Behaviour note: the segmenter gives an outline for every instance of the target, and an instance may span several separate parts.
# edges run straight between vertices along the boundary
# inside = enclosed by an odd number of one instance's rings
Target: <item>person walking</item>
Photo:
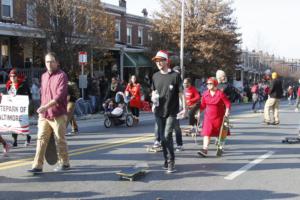
[[[3,157],[7,157],[8,155],[8,153],[10,149],[10,144],[4,140],[2,136],[0,134],[0,142],[3,146]]]
[[[68,83],[68,92],[67,101],[68,99],[67,108],[67,128],[70,123],[72,131],[66,134],[69,136],[78,134],[78,127],[74,114],[75,109],[76,101],[79,97],[80,96],[80,92],[74,78],[69,76],[70,77]]]
[[[175,172],[175,158],[172,133],[174,128],[174,126],[179,109],[179,97],[182,93],[181,81],[180,74],[177,73],[169,68],[169,57],[167,51],[158,51],[155,57],[151,58],[156,64],[159,71],[153,74],[152,81],[153,79],[152,87],[153,109],[158,129],[158,133],[160,137],[163,151],[164,161],[163,168],[167,169],[167,173],[171,173]],[[185,105],[185,102],[182,104]]]
[[[17,74],[17,70],[14,68],[10,71],[9,75],[9,79],[6,84],[6,94],[14,96],[19,95],[25,95],[29,97],[29,99],[31,99],[31,95],[30,90],[27,83],[25,79],[26,78],[22,76]],[[17,133],[13,133],[12,136],[14,140],[13,145],[13,147],[17,147],[18,145],[18,135]],[[26,140],[24,145],[25,147],[29,145],[31,141],[31,136],[28,134],[26,134]]]
[[[191,132],[195,132],[196,130],[197,120],[195,117],[196,112],[199,110],[200,103],[200,99],[201,97],[198,91],[191,83],[191,79],[189,78],[185,78],[183,82],[184,90],[185,101],[186,101],[188,113],[189,124],[191,127]]]
[[[259,87],[257,83],[253,83],[255,84],[251,87],[252,99],[252,103],[253,101],[252,106],[252,110],[255,114],[257,112],[256,108],[256,104],[259,103],[259,93],[258,95],[259,91]]]
[[[52,52],[48,52],[45,57],[45,63],[47,70],[41,77],[41,105],[37,111],[39,114],[38,125],[37,144],[35,157],[32,165],[32,169],[28,170],[28,172],[36,173],[43,171],[43,165],[46,148],[48,144],[51,134],[54,134],[57,146],[59,165],[53,171],[62,171],[70,169],[68,150],[67,143],[65,137],[66,132],[67,114],[67,105],[68,85],[67,87],[68,80],[67,75],[59,68],[59,64],[58,59],[56,54]]]
[[[33,108],[34,113],[33,114],[34,117],[37,117],[35,111],[39,108],[40,104],[40,87],[38,78],[33,78],[32,81],[32,85],[30,89],[31,96],[32,100]]]
[[[207,157],[208,153],[208,149],[210,142],[210,137],[218,137],[220,132],[224,116],[228,117],[231,106],[230,102],[226,95],[220,90],[217,88],[218,82],[214,77],[210,77],[207,81],[207,86],[208,90],[203,93],[203,96],[201,101],[200,110],[202,113],[204,109],[205,111],[203,123],[203,126],[201,134],[203,137],[203,145],[202,149],[197,154],[203,157]]]
[[[142,104],[141,99],[141,87],[139,83],[138,84],[137,79],[135,75],[132,75],[130,81],[127,86],[125,90],[125,94],[126,96],[130,96],[130,101],[129,106],[133,116],[134,122],[137,124],[139,121],[139,109],[140,109]]]
[[[295,104],[295,112],[298,112],[299,111],[300,97],[300,80],[299,78],[298,83],[299,83],[297,91],[297,96]]]
[[[282,97],[283,91],[282,83],[280,79],[278,78],[278,74],[275,72],[273,72],[272,75],[272,80],[270,86],[269,96],[265,104],[264,111],[264,123],[268,125],[277,125],[280,123],[279,116],[279,108],[280,98]],[[273,115],[274,121],[275,122],[271,123],[270,115],[270,111],[274,111],[272,113]]]

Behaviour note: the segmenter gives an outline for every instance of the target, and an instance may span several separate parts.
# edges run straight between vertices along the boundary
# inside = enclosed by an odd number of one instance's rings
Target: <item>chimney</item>
[[[142,11],[144,17],[148,17],[148,12],[146,8],[145,7]]]
[[[126,8],[126,0],[119,0],[119,7],[121,7]]]

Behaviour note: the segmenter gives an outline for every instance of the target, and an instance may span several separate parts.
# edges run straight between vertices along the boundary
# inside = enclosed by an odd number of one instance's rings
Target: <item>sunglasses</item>
[[[10,77],[16,77],[16,75],[10,75]]]
[[[213,85],[213,83],[207,83],[207,85]]]

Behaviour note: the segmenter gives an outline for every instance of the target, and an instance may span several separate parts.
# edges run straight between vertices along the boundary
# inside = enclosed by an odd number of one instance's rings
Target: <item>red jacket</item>
[[[298,87],[297,94],[299,98],[300,96],[300,87]]]
[[[130,107],[141,108],[141,95],[140,84],[136,83],[137,84],[132,84],[132,87],[131,84],[128,84],[125,90],[126,91],[128,91],[131,96],[130,105]]]
[[[213,97],[211,95],[208,89],[207,91],[204,92],[201,103],[200,108],[201,112],[205,109],[204,119],[203,122],[203,126],[201,135],[204,136],[213,136],[218,137],[223,120],[226,108],[230,109],[231,108],[231,104],[230,102],[224,93],[219,90],[217,90]]]
[[[199,102],[200,102],[200,97],[201,97],[199,93],[195,87],[193,86],[191,86],[187,88],[184,91],[184,93],[186,101],[187,106],[190,107],[194,105]]]

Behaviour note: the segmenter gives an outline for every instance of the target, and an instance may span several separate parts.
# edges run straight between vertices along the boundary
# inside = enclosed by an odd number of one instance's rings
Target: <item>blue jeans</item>
[[[176,137],[176,142],[177,146],[182,146],[183,144],[182,136],[182,132],[180,126],[179,120],[176,119],[174,126],[174,129]],[[155,134],[155,140],[160,142],[161,141],[160,137],[158,133],[158,127],[156,122],[155,124],[154,132]]]
[[[96,108],[97,104],[97,100],[96,96],[89,95],[89,99],[91,100],[91,103],[93,111],[91,112],[96,112],[97,110],[97,106]]]
[[[165,161],[174,161],[175,159],[174,149],[173,144],[173,138],[172,133],[175,126],[176,118],[177,117],[168,116],[170,117],[163,117],[155,116],[155,118],[158,130],[158,135],[161,140],[162,150],[163,148],[163,153]]]

